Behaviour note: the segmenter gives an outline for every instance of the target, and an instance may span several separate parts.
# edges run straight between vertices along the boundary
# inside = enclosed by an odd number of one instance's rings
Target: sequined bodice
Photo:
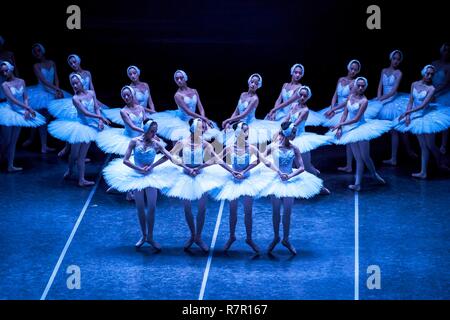
[[[239,114],[243,114],[246,110],[248,108],[249,102],[247,101],[243,101],[240,99],[237,106],[239,113]],[[243,119],[241,120],[245,122],[248,124],[250,124],[255,118],[255,109],[253,109],[246,117],[247,118]]]
[[[197,95],[194,95],[192,98],[187,96],[183,96],[183,99],[188,108],[193,112],[197,111],[196,110],[198,99]],[[179,106],[178,106],[180,117],[183,121],[188,121],[191,117]]]
[[[288,174],[292,173],[293,169],[293,163],[295,159],[295,155],[294,150],[290,149],[286,149],[276,148],[273,152],[273,156],[275,163],[276,166],[278,166],[279,170],[284,173]]]
[[[344,85],[343,86],[341,82],[339,82],[337,89],[338,103],[342,103],[342,102],[346,101],[350,93],[350,84]]]
[[[154,147],[150,146],[151,147],[146,147],[142,144],[139,144],[135,146],[134,151],[134,161],[136,165],[142,167],[144,166],[153,164],[154,160],[156,156],[156,151]]]
[[[138,103],[140,105],[145,108],[147,107],[148,103],[149,96],[149,92],[147,88],[143,91],[137,88],[133,88],[135,89],[135,96]],[[194,110],[195,112],[195,109]]]
[[[12,95],[14,96],[14,98],[21,102],[23,102],[23,96],[24,88],[22,84],[19,88],[18,88],[11,86],[9,87]],[[11,104],[12,109],[19,112],[23,111],[23,108],[19,107],[21,106],[18,106],[11,101],[9,101],[10,106]]]
[[[383,94],[385,95],[391,93],[395,85],[396,79],[395,75],[393,74],[389,75],[389,76],[385,73],[384,72],[382,76]]]
[[[144,114],[142,111],[137,115],[133,114],[135,113],[130,112],[128,115],[134,126],[141,128],[143,128]],[[140,135],[141,133],[132,129],[126,122],[124,123],[125,127],[125,135],[127,135],[129,137],[136,137]]]

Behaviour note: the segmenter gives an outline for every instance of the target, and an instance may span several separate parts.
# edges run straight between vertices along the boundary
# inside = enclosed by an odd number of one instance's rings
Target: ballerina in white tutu
[[[361,64],[358,60],[354,59],[347,64],[348,73],[346,76],[339,78],[332,100],[330,107],[325,108],[320,111],[327,119],[322,125],[326,127],[333,127],[339,123],[348,98],[353,90],[355,79],[361,70]],[[353,155],[350,146],[346,146],[346,165],[343,167],[337,167],[338,170],[348,173],[352,172]]]
[[[281,220],[283,225],[283,238],[282,243],[293,255],[297,254],[296,250],[289,240],[291,217],[293,203],[295,198],[303,198],[308,199],[320,193],[322,186],[322,180],[312,174],[305,172],[301,155],[300,150],[290,142],[296,137],[296,128],[294,123],[284,122],[281,127],[281,135],[282,139],[275,141],[269,146],[265,156],[260,155],[261,161],[267,166],[272,169],[270,181],[266,188],[260,194],[260,196],[271,196],[272,200],[274,238],[268,249],[269,255],[280,241],[279,229]],[[282,203],[284,208],[282,220],[280,213]],[[272,155],[272,162],[267,159],[266,155]],[[296,169],[293,171],[294,165]]]
[[[311,98],[312,94],[311,89],[307,86],[302,86],[293,94],[298,96],[298,101],[292,104],[292,107],[289,113],[283,120],[283,122],[292,122],[296,128],[296,136],[291,143],[300,149],[304,166],[306,171],[317,176],[320,174],[320,171],[314,167],[311,161],[311,151],[320,147],[331,143],[332,138],[328,136],[315,134],[310,132],[305,132],[305,128],[308,116],[310,111],[306,103]],[[328,195],[332,193],[325,187],[323,187],[320,193]]]
[[[143,134],[132,139],[128,145],[127,150],[123,159],[115,159],[103,169],[103,174],[106,182],[113,188],[123,192],[134,192],[134,197],[136,205],[142,236],[135,246],[139,249],[146,241],[157,251],[161,250],[160,244],[155,241],[153,237],[157,196],[157,190],[171,187],[177,180],[168,177],[173,176],[176,170],[175,165],[170,162],[164,162],[168,159],[175,162],[170,153],[155,139],[158,126],[155,121],[149,120],[143,127]],[[181,162],[176,165],[184,166]],[[162,154],[162,157],[158,155],[158,153]]]
[[[443,106],[448,108],[448,112],[450,112],[450,71],[449,48],[449,43],[444,43],[440,49],[440,54],[441,56],[440,60],[435,60],[432,64],[436,69],[436,73],[433,77],[432,81],[435,88],[435,101]],[[441,142],[440,151],[443,155],[446,153],[447,144],[448,140],[448,130],[444,130],[442,134],[442,138]]]
[[[16,66],[16,62],[15,59],[14,53],[6,49],[5,45],[5,41],[3,37],[0,34],[0,61],[6,61],[10,63],[11,65]],[[3,92],[3,89],[1,88],[1,84],[7,79],[1,74],[0,73],[0,103],[6,101],[6,97]],[[18,76],[18,72],[17,67],[15,67],[14,69],[14,73],[17,77]]]
[[[77,119],[72,119],[68,120],[58,119],[50,123],[48,127],[49,133],[56,138],[69,143],[72,145],[69,157],[69,165],[68,169],[64,175],[65,180],[73,174],[75,163],[78,169],[78,185],[82,187],[94,185],[94,181],[89,181],[85,179],[85,165],[86,155],[90,146],[91,142],[96,141],[98,132],[104,129],[105,124],[109,125],[110,121],[101,115],[99,106],[94,92],[89,90],[85,90],[82,84],[82,79],[80,75],[73,73],[70,79],[75,94],[73,97],[73,103],[77,109],[78,116]]]
[[[448,169],[442,162],[441,155],[435,143],[435,134],[447,130],[450,126],[450,114],[439,105],[430,104],[434,95],[435,89],[432,83],[432,79],[436,71],[435,67],[431,65],[426,65],[422,71],[422,80],[413,83],[411,87],[411,95],[408,103],[406,112],[401,115],[393,128],[401,132],[408,132],[416,135],[419,141],[421,152],[421,172],[412,174],[414,178],[427,179],[427,168],[430,152],[435,158],[439,167],[447,171]]]
[[[231,128],[234,123],[242,121],[246,123],[249,127],[249,136],[248,140],[250,144],[264,144],[274,139],[279,131],[279,123],[274,121],[256,119],[255,114],[257,108],[259,104],[259,99],[256,92],[258,89],[262,87],[262,77],[258,74],[252,74],[248,80],[248,91],[241,94],[236,109],[230,118],[223,121],[222,125],[223,129],[221,139],[224,135],[223,143],[227,145],[233,142],[234,136],[235,136]]]
[[[270,181],[270,176],[265,174],[265,170],[261,170],[261,165],[258,166],[259,152],[256,147],[248,143],[249,127],[245,122],[240,122],[233,125],[233,129],[236,136],[234,144],[226,147],[219,155],[220,159],[226,158],[227,163],[231,164],[232,169],[235,171],[232,175],[227,175],[226,179],[221,187],[213,191],[214,198],[219,201],[228,199],[230,208],[229,224],[230,230],[230,236],[224,247],[224,251],[228,251],[233,243],[236,239],[235,233],[237,221],[238,201],[242,199],[244,207],[244,217],[246,232],[246,243],[259,255],[260,249],[252,239],[252,215],[253,201],[254,197],[258,197],[260,193],[267,185]]]
[[[382,70],[377,93],[377,97],[369,102],[369,107],[373,105],[380,110],[376,118],[379,119],[393,121],[406,111],[406,107],[409,100],[409,94],[405,93],[399,93],[398,90],[403,74],[399,68],[400,63],[403,61],[403,53],[399,50],[393,50],[389,56],[391,63],[389,67]],[[387,160],[383,161],[383,163],[395,166],[397,165],[397,154],[399,142],[399,135],[401,136],[406,148],[408,155],[412,158],[417,158],[417,154],[415,154],[411,147],[407,134],[399,134],[399,132],[395,130],[391,130],[391,158]]]
[[[170,178],[176,182],[172,187],[162,190],[165,195],[178,198],[184,200],[184,210],[187,223],[191,233],[191,236],[184,246],[184,250],[188,250],[195,242],[205,253],[209,250],[208,246],[204,243],[201,237],[204,224],[206,211],[207,193],[223,185],[226,180],[226,175],[234,172],[224,161],[217,156],[211,144],[205,141],[203,135],[207,128],[207,124],[201,119],[198,118],[189,120],[190,130],[190,136],[176,143],[171,152],[175,157],[181,155],[182,161],[186,168],[178,168],[177,173]],[[195,224],[192,212],[192,202],[198,199],[198,212]],[[210,158],[214,158],[217,165],[211,165]]]
[[[374,178],[381,184],[386,183],[376,171],[375,166],[370,156],[370,140],[378,137],[387,132],[392,128],[392,121],[383,120],[365,119],[365,110],[367,109],[368,101],[364,94],[365,90],[367,89],[368,83],[367,79],[363,77],[358,77],[355,81],[354,93],[349,96],[340,122],[329,131],[327,135],[336,136],[334,143],[344,145],[350,145],[351,149],[356,160],[356,168],[355,183],[348,188],[360,192],[363,173],[365,164]]]
[[[0,73],[5,79],[1,86],[6,98],[6,102],[0,103],[0,125],[2,129],[2,148],[1,152],[7,160],[7,168],[8,172],[14,172],[21,171],[22,168],[14,166],[15,151],[18,138],[20,133],[21,127],[27,127],[34,128],[45,125],[46,121],[44,117],[32,109],[28,103],[28,95],[26,89],[24,80],[15,77],[13,72],[15,67],[7,61],[0,62]]]
[[[45,49],[42,44],[37,43],[32,46],[32,54],[38,61],[33,67],[34,72],[38,80],[38,85],[28,87],[29,99],[30,104],[37,110],[41,112],[42,110],[44,117],[48,114],[47,109],[50,101],[66,97],[70,97],[70,94],[60,89],[59,84],[59,80],[55,62],[46,58],[45,53]],[[56,150],[52,148],[47,147],[47,126],[41,126],[38,128],[41,141],[41,152],[44,153],[50,152]],[[29,146],[33,143],[35,136],[36,130],[32,128],[30,136],[23,144],[24,147]]]
[[[135,98],[138,104],[142,106],[145,110],[145,111],[149,117],[156,112],[155,108],[150,92],[150,88],[148,83],[140,81],[141,70],[136,66],[132,65],[127,68],[127,75],[131,81],[130,87],[134,89],[135,94]],[[125,125],[120,113],[120,108],[114,108],[108,110],[104,112],[107,117],[113,122],[119,125]]]
[[[159,128],[158,134],[164,138],[173,141],[177,141],[190,136],[189,126],[188,121],[193,118],[198,118],[203,120],[207,125],[209,130],[204,134],[210,138],[215,137],[219,132],[215,123],[206,117],[204,108],[197,90],[187,86],[188,76],[183,70],[177,70],[174,74],[174,80],[179,87],[174,97],[178,108],[177,110],[168,110],[156,113],[152,115],[153,119],[158,122]]]

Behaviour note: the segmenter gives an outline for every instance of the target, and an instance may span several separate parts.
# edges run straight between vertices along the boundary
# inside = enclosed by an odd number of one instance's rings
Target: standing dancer
[[[6,61],[8,62],[13,66],[16,66],[15,56],[14,56],[13,52],[6,50],[5,46],[5,42],[4,38],[0,35],[0,61]],[[6,97],[3,92],[3,89],[1,88],[1,84],[7,79],[1,74],[0,73],[0,103],[6,101]],[[17,67],[14,67],[14,72],[15,76],[19,76],[18,75]]]
[[[411,87],[411,93],[406,112],[399,117],[399,123],[395,125],[395,129],[401,132],[409,132],[416,135],[419,141],[421,152],[421,172],[412,174],[414,178],[427,179],[427,168],[430,151],[436,159],[438,166],[442,169],[449,170],[442,162],[440,153],[435,143],[435,134],[447,130],[450,126],[450,115],[447,110],[442,109],[448,107],[442,107],[438,105],[430,105],[435,92],[435,88],[432,84],[432,79],[436,71],[435,67],[431,65],[426,65],[422,71],[422,80],[413,83]]]
[[[44,117],[32,109],[28,103],[28,95],[25,88],[25,84],[24,80],[14,77],[14,66],[6,61],[0,62],[0,73],[5,79],[1,86],[7,101],[0,103],[0,126],[2,126],[2,137],[1,153],[7,159],[7,168],[8,172],[14,172],[21,171],[22,168],[14,166],[15,151],[18,138],[20,133],[21,127],[31,127],[33,128],[45,125],[46,121]]]
[[[370,156],[370,140],[378,137],[391,129],[392,125],[390,121],[382,120],[366,120],[364,114],[367,108],[368,101],[364,94],[365,90],[367,89],[368,83],[367,79],[363,77],[358,77],[355,81],[355,85],[354,93],[349,96],[340,122],[335,126],[326,134],[333,135],[332,131],[336,131],[336,136],[335,143],[350,146],[356,161],[356,168],[355,183],[348,187],[355,191],[360,191],[363,173],[365,164],[375,179],[382,184],[386,183],[376,171],[375,166]]]
[[[320,193],[322,186],[322,180],[307,172],[305,172],[301,155],[300,150],[290,142],[295,138],[297,129],[293,123],[285,122],[281,126],[281,139],[276,141],[269,145],[266,155],[272,155],[273,162],[269,161],[265,156],[259,155],[263,163],[274,171],[271,173],[272,177],[267,187],[261,192],[260,196],[271,196],[272,200],[274,238],[268,249],[269,255],[272,251],[280,241],[279,228],[281,220],[283,225],[283,240],[280,242],[294,255],[298,254],[295,248],[289,241],[291,217],[293,203],[295,198],[310,198]],[[282,220],[280,212],[282,203],[284,208]],[[294,167],[298,169],[293,170]]]
[[[58,119],[52,122],[48,127],[49,133],[53,136],[72,145],[69,157],[69,165],[68,169],[64,175],[65,180],[73,174],[75,163],[78,169],[78,185],[82,187],[94,185],[94,181],[89,181],[85,179],[85,162],[87,153],[91,143],[97,139],[98,132],[104,129],[104,124],[110,124],[109,120],[106,119],[101,115],[94,91],[85,90],[82,84],[82,79],[80,75],[73,73],[70,79],[75,94],[73,97],[73,103],[77,109],[78,116],[77,119],[68,120]]]

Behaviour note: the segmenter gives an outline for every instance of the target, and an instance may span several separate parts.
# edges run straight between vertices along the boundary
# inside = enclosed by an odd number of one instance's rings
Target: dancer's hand
[[[336,133],[336,137],[339,138],[341,138],[342,134],[342,127],[339,127],[339,129],[337,129]]]
[[[281,180],[286,181],[289,179],[289,175],[285,173],[280,172],[279,175],[281,179]]]
[[[153,165],[148,165],[144,167],[145,173],[150,173],[153,169],[154,168]]]
[[[331,118],[335,115],[335,111],[334,111],[330,109],[331,110],[329,110],[325,113],[325,117],[329,119]]]
[[[101,116],[101,121],[106,124],[109,125],[111,125],[111,121],[109,119],[102,117]]]
[[[228,129],[229,125],[229,122],[226,120],[222,122],[222,128],[224,129]]]
[[[339,124],[336,125],[331,128],[331,131],[337,131],[340,127],[341,129],[341,125]]]
[[[405,122],[407,126],[409,126],[411,122],[410,115],[408,114],[405,119]]]
[[[103,130],[104,128],[104,124],[102,120],[100,120],[98,124],[98,128],[99,130]]]
[[[233,172],[233,176],[237,179],[238,179],[242,180],[244,177],[242,173],[240,172]]]
[[[55,98],[58,99],[64,98],[64,94],[61,89],[57,89],[55,93]]]
[[[272,109],[268,114],[267,119],[273,121],[275,120],[275,113]]]

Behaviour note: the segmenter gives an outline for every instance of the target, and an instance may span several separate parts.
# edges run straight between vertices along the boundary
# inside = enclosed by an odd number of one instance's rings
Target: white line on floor
[[[203,300],[206,286],[208,278],[214,250],[221,221],[222,214],[224,205],[224,200],[222,200],[220,204],[219,212],[218,214],[214,232],[211,244],[208,258],[206,267],[204,273],[200,292],[198,300]]]
[[[354,269],[355,267],[354,282],[354,300],[359,300],[359,196],[358,192],[355,192],[355,227],[354,231],[355,239],[354,238],[355,244],[355,253],[354,251],[355,258],[355,262]]]
[[[45,300],[50,289],[58,272],[64,258],[70,245],[79,226],[96,191],[100,180],[102,175],[100,172],[96,180],[96,182],[89,195],[81,211],[79,216],[65,245],[53,270],[52,274],[42,295],[40,300]],[[103,170],[104,165],[109,162],[110,155],[108,155],[102,168]]]

